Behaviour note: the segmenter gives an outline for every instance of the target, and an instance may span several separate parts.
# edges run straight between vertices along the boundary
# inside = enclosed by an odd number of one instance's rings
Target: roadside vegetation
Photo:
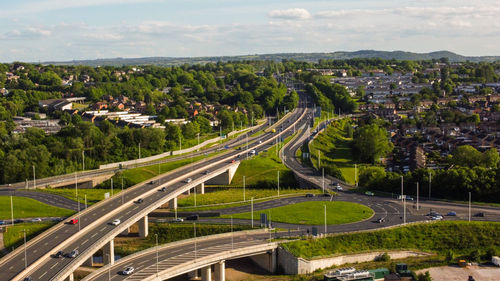
[[[4,245],[6,249],[10,251],[18,247],[23,244],[24,240],[24,229],[26,232],[26,237],[27,241],[44,231],[56,223],[50,222],[38,222],[36,223],[26,223],[16,224],[13,226],[8,226],[7,231],[3,233],[4,239]]]
[[[373,211],[369,208],[363,205],[355,203],[336,201],[332,202],[328,201],[314,201],[312,202],[303,202],[254,212],[253,217],[254,219],[258,219],[261,213],[267,214],[268,218],[273,222],[279,222],[296,224],[319,225],[324,225],[324,206],[326,205],[327,224],[344,224],[359,221],[370,218],[373,214]],[[235,214],[232,215],[233,218],[242,219],[251,219],[251,215],[250,211],[245,213]],[[227,218],[232,217],[229,215],[224,215],[220,217]]]
[[[450,262],[463,258],[472,261],[486,260],[493,255],[500,253],[500,223],[496,222],[437,222],[439,223],[409,225],[390,229],[351,234],[337,235],[320,239],[310,239],[282,244],[286,249],[296,256],[309,259],[352,253],[380,250],[399,250],[410,249],[434,253]]]
[[[150,223],[149,230],[150,235],[146,238],[128,237],[115,239],[115,253],[124,256],[132,254],[138,251],[153,247],[156,245],[155,234],[158,234],[158,243],[163,244],[177,241],[192,238],[194,237],[194,225],[185,223],[179,224]],[[222,233],[231,232],[231,226],[227,225],[207,224],[202,224],[196,223],[196,237],[200,237],[210,235]],[[233,225],[233,231],[238,231],[250,229],[250,226]]]
[[[72,215],[74,211],[62,208],[51,206],[30,198],[13,196],[13,203],[14,219],[23,218],[50,217],[64,217]],[[10,196],[0,196],[0,206],[3,206],[0,209],[0,219],[5,220],[11,219]]]

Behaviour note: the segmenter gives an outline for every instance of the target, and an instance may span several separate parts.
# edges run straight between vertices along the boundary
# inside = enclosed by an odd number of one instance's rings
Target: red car
[[[73,219],[69,221],[69,225],[70,224],[74,225],[78,223],[78,220],[77,219]]]

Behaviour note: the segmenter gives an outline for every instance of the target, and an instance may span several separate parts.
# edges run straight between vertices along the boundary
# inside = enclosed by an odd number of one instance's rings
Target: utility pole
[[[324,194],[325,192],[325,183],[324,172],[324,168],[322,168],[322,188]]]
[[[321,165],[320,162],[320,156],[321,158],[320,154],[320,150],[318,150],[318,171]]]
[[[280,196],[280,192],[279,177],[279,169],[277,172],[277,182],[278,194],[278,198]]]
[[[138,146],[139,150],[139,159],[141,159],[141,145],[140,141]]]
[[[428,197],[429,195],[429,201],[431,198],[431,187],[432,177],[431,179],[432,175],[430,170],[429,173],[429,193]]]
[[[327,231],[327,221],[326,208],[326,204],[324,204],[324,232],[326,235]]]
[[[75,170],[75,196],[78,200],[78,193],[77,178],[77,173]]]
[[[253,216],[253,209],[254,211],[253,205],[253,201],[254,197],[251,197],[251,226],[253,230],[254,225]]]
[[[403,202],[403,206],[404,220],[404,224],[406,224],[406,200],[404,197]]]
[[[35,174],[36,176],[35,171],[35,165],[33,165],[33,184],[35,191],[36,189],[36,178]]]
[[[85,168],[85,154],[83,149],[82,151],[82,169],[84,172]]]
[[[245,176],[243,176],[243,201],[246,202],[245,186]]]
[[[182,144],[181,135],[179,135],[179,151],[183,150],[182,149]]]
[[[403,192],[403,176],[401,176],[401,199],[403,203],[404,194],[403,196],[403,194],[404,190]]]

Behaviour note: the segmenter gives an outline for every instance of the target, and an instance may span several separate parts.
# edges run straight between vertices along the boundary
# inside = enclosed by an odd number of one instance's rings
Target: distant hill
[[[205,63],[223,61],[264,60],[281,61],[284,59],[300,61],[316,62],[320,59],[342,59],[365,58],[374,58],[404,60],[427,60],[444,58],[448,58],[450,62],[458,62],[469,61],[476,62],[485,61],[489,62],[496,61],[500,61],[500,56],[484,56],[472,57],[464,56],[447,51],[441,51],[426,53],[418,53],[398,51],[359,50],[361,51],[349,52],[315,53],[287,53],[228,56],[198,57],[155,57],[133,58],[116,58],[89,60],[80,60],[53,62],[45,62],[42,64],[67,65],[107,66],[145,65],[171,66],[175,65]]]

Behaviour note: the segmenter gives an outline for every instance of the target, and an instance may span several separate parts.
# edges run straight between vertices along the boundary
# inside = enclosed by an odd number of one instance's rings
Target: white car
[[[118,219],[116,219],[112,221],[111,224],[117,226],[115,225],[119,225],[121,221]]]
[[[253,155],[257,153],[256,152],[255,150],[251,150],[250,153],[251,154]]]
[[[39,218],[35,218],[30,221],[34,222],[39,222],[43,221]]]
[[[181,218],[176,218],[172,220],[170,221],[175,223],[176,222],[181,222],[185,221]]]
[[[134,268],[132,267],[128,267],[124,269],[121,273],[124,275],[130,275],[134,272]]]
[[[189,183],[193,180],[191,178],[187,178],[185,181],[185,183]]]
[[[433,216],[432,215],[431,220],[441,220],[444,218],[442,216],[438,215],[437,216]]]

